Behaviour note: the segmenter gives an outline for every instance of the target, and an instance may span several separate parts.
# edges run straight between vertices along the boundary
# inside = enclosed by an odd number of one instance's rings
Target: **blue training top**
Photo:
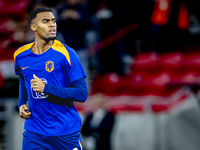
[[[26,104],[27,100],[32,114],[30,118],[25,121],[24,129],[38,133],[44,135],[56,136],[69,134],[80,130],[81,124],[81,118],[77,110],[74,105],[73,101],[75,100],[83,102],[87,99],[87,88],[79,88],[84,90],[86,94],[81,99],[79,93],[79,98],[76,98],[77,92],[76,85],[79,86],[79,84],[72,84],[86,77],[86,74],[81,64],[78,56],[73,49],[62,43],[54,39],[54,42],[50,49],[43,53],[39,54],[32,53],[31,48],[34,44],[34,42],[23,46],[17,49],[14,54],[15,69],[15,73],[20,76],[20,92],[18,105],[19,107],[23,104]],[[45,86],[44,93],[35,92],[31,87],[31,82],[30,82],[33,78],[33,74],[34,74],[45,82]],[[85,82],[80,82],[84,84],[85,86]]]

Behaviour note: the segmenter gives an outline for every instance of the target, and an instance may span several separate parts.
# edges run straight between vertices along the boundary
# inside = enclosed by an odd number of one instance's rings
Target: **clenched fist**
[[[28,107],[26,104],[22,104],[24,105],[21,105],[19,109],[20,117],[24,119],[28,119],[31,115],[31,112],[30,111],[28,112],[27,113]]]
[[[38,92],[43,93],[45,85],[45,83],[39,78],[35,75],[33,74],[34,79],[31,80],[31,87],[34,89],[32,90]]]

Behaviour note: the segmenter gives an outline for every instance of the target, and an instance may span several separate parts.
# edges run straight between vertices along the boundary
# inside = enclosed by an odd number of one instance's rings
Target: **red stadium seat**
[[[10,46],[11,48],[11,43],[15,41],[14,40],[12,37],[12,35],[10,36],[4,36],[4,38],[1,38],[0,41],[0,51],[4,50],[8,50],[9,48]]]
[[[156,70],[160,69],[160,62],[161,60],[160,55],[155,52],[141,52],[143,53],[138,53],[134,58],[134,62],[132,66],[131,65],[131,69],[132,71],[139,70],[145,70],[143,69],[150,70]]]
[[[172,93],[178,89],[172,89],[168,87],[168,86],[172,80],[171,74],[168,72],[161,72],[157,74],[152,74],[147,80],[144,86],[144,95],[153,95],[162,96],[166,96]]]
[[[12,18],[5,18],[2,20],[0,20],[0,33],[3,34],[11,34],[15,31],[16,25],[16,24]]]
[[[161,63],[162,67],[161,66],[162,70],[169,70],[169,71],[171,70],[180,71],[184,69],[185,68],[186,60],[184,54],[178,51],[176,52],[171,52],[165,53],[162,55],[162,59]]]
[[[175,78],[174,75],[176,73],[164,71],[163,72],[159,71],[155,72],[149,71],[138,71],[140,72],[129,74],[131,75],[126,75],[122,80],[121,85],[121,89],[123,89],[123,92],[121,93],[134,96],[146,96],[151,95],[162,96],[166,96],[178,90],[182,86],[178,85],[178,86],[175,85],[172,87],[169,86],[172,81],[173,78]]]
[[[0,0],[0,10],[4,8],[2,7],[5,7],[5,1],[4,0]]]
[[[138,72],[134,74],[130,74],[126,75],[122,78],[121,87],[121,93],[128,95],[143,95],[145,82],[146,82],[144,73],[142,72]]]
[[[99,93],[103,93],[107,95],[118,95],[120,91],[121,77],[116,73],[110,73],[103,75],[99,75],[93,79],[92,88],[92,94]]]
[[[185,72],[181,74],[172,80],[173,85],[174,84],[181,85],[185,86],[183,85],[198,85],[200,80],[200,74],[197,73],[193,71],[185,71]]]
[[[0,51],[0,60],[13,60],[13,55],[16,50],[18,47],[9,47],[5,50]]]
[[[186,59],[186,68],[185,69],[189,70],[193,70],[198,71],[199,70],[200,72],[200,51],[194,51],[189,53],[188,52]]]
[[[25,0],[9,1],[4,1],[0,0],[0,16],[11,15],[22,15],[22,16],[27,12],[27,8],[30,2],[29,0]]]

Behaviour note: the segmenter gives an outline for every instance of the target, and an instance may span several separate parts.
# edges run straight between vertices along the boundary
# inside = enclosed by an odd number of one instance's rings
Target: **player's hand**
[[[34,79],[31,80],[31,87],[34,89],[32,90],[38,92],[43,93],[45,85],[45,83],[39,78],[35,75],[33,74]]]
[[[24,119],[28,119],[31,115],[31,114],[30,110],[29,112],[27,112],[29,108],[28,107],[26,104],[22,104],[24,105],[21,105],[19,109],[20,117]]]

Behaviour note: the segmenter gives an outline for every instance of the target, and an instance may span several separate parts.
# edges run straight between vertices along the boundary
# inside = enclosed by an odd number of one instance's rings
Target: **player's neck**
[[[53,40],[46,41],[42,40],[35,40],[35,43],[31,50],[33,53],[37,54],[41,54],[45,52],[52,46],[53,42]]]

